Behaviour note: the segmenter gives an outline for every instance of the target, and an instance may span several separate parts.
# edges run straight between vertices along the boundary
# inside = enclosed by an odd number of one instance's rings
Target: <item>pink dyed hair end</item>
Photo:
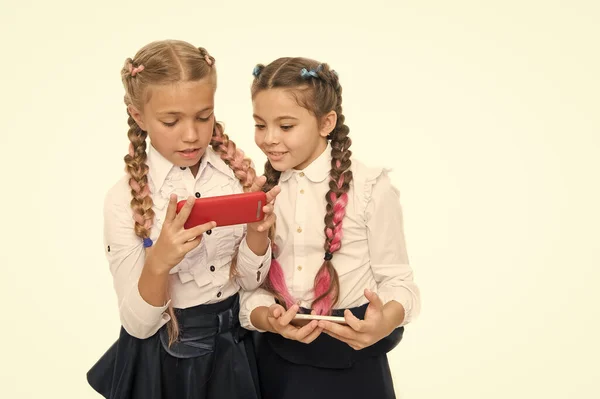
[[[285,300],[286,304],[286,308],[289,308],[295,304],[295,300],[289,292],[285,279],[282,267],[276,259],[271,260],[271,265],[268,276],[269,281],[274,291],[278,294]]]
[[[326,267],[322,267],[317,276],[315,280],[315,297],[319,297],[325,294],[329,288],[331,284],[331,276],[328,269]],[[317,315],[328,315],[331,311],[333,305],[332,301],[331,294],[313,303],[313,308]]]

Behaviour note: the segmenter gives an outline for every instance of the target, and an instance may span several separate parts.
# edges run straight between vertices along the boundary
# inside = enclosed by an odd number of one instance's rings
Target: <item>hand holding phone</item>
[[[267,202],[266,194],[263,191],[245,193],[201,198],[195,200],[193,207],[184,225],[186,230],[211,221],[217,222],[217,227],[259,222],[265,217],[263,209]],[[179,213],[185,204],[185,199],[177,204],[177,213]]]
[[[177,196],[173,194],[170,197],[164,222],[159,236],[154,245],[147,249],[148,258],[158,259],[158,262],[151,262],[152,267],[155,271],[164,272],[168,272],[174,267],[182,261],[186,254],[195,248],[199,245],[205,232],[215,227],[215,223],[209,220],[205,223],[199,224],[190,229],[185,229],[184,224],[190,213],[193,205],[193,196],[183,201],[178,215],[177,212]]]
[[[290,339],[309,344],[316,339],[321,333],[322,329],[318,328],[317,321],[309,320],[303,327],[296,326],[291,323],[300,307],[296,304],[286,310],[280,304],[275,304],[267,309],[267,322],[269,327],[268,330],[279,334],[288,339]]]
[[[267,192],[266,193],[266,203],[264,208],[265,216],[262,222],[256,223],[249,223],[248,226],[249,231],[264,232],[268,231],[274,224],[276,219],[274,212],[274,203],[277,196],[282,189],[276,185]],[[262,175],[255,178],[250,188],[251,193],[252,192],[264,191],[264,186],[267,180],[266,176]]]

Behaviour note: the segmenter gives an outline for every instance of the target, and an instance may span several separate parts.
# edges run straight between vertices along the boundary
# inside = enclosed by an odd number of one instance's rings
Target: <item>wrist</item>
[[[401,325],[404,320],[405,316],[405,311],[403,306],[398,301],[393,300],[385,304],[383,309],[385,330],[386,330],[386,336],[388,335],[399,326]]]
[[[168,275],[170,271],[171,267],[168,266],[165,262],[149,253],[144,264],[144,271],[149,274],[156,277],[163,277]]]
[[[249,248],[254,254],[258,256],[262,256],[266,253],[269,243],[268,231],[262,232],[257,231],[253,230],[249,227],[247,230],[245,239],[247,244]]]
[[[268,308],[264,306],[260,306],[251,311],[250,320],[253,326],[258,329],[269,332],[274,332],[268,320]]]

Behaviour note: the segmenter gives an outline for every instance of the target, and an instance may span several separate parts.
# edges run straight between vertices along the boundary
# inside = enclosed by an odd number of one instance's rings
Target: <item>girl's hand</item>
[[[384,307],[383,303],[377,294],[367,289],[365,289],[365,296],[369,301],[364,320],[361,320],[354,316],[350,310],[346,310],[344,314],[345,319],[348,325],[346,326],[331,322],[325,321],[319,321],[319,327],[323,328],[324,332],[332,337],[344,342],[356,350],[360,350],[372,345],[390,334],[400,323],[404,318],[404,308],[399,303],[392,301]],[[399,319],[399,323],[394,323]]]
[[[281,190],[279,186],[276,186],[266,193],[267,200],[267,204],[262,208],[265,215],[263,221],[248,224],[248,230],[253,232],[268,233],[271,226],[275,223],[276,217],[274,213],[274,203],[275,199]],[[264,175],[256,178],[255,179],[250,189],[251,192],[261,191],[267,179]]]
[[[296,327],[290,324],[290,323],[296,315],[299,309],[298,305],[294,305],[286,311],[280,304],[274,304],[268,308],[267,320],[271,331],[279,334],[286,338],[298,341],[307,344],[311,343],[320,335],[323,330],[322,328],[318,326],[318,322],[314,320],[302,327]]]
[[[190,214],[194,204],[195,198],[190,196],[178,215],[176,212],[177,202],[177,196],[173,193],[170,197],[165,219],[159,236],[155,244],[147,249],[147,255],[153,259],[151,263],[156,272],[161,273],[167,273],[174,267],[182,261],[186,254],[197,247],[200,243],[205,232],[216,227],[216,223],[213,221],[188,229],[184,229],[184,224]]]

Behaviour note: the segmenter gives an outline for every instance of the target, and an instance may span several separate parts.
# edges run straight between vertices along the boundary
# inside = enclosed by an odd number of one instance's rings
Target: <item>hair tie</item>
[[[205,54],[204,57],[205,60],[210,67],[211,65],[212,67],[213,63],[209,55],[207,54]]]
[[[252,73],[255,78],[258,78],[263,69],[260,65],[256,65],[254,68]]]
[[[143,243],[144,248],[148,248],[152,246],[153,245],[153,241],[152,239],[147,237],[148,238],[144,238]]]
[[[133,66],[133,63],[130,63],[129,66],[129,71],[132,77],[135,77],[136,75],[137,74],[145,69],[146,68],[142,65],[140,65],[136,67]]]
[[[302,78],[306,79],[315,78],[319,78],[318,74],[317,73],[314,69],[308,70],[306,68],[302,68],[301,72],[300,73]]]
[[[331,252],[325,252],[324,260],[326,261],[330,261],[332,259],[333,255]]]

